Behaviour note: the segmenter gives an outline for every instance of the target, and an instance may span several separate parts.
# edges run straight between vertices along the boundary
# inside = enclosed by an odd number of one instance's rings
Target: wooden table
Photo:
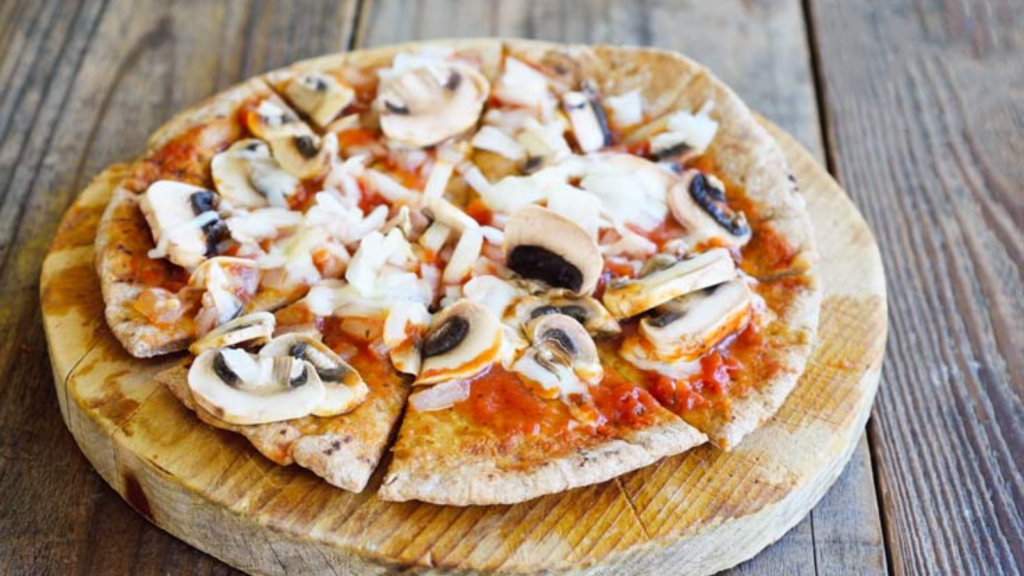
[[[866,434],[844,475],[813,513],[778,543],[732,572],[739,574],[1020,574],[1024,572],[1024,248],[1024,6],[1019,0],[803,0],[572,0],[567,2],[402,0],[208,2],[204,0],[1,0],[0,10],[0,336],[0,491],[0,574],[221,574],[235,571],[153,527],[128,507],[91,469],[60,420],[40,320],[38,290],[39,262],[61,214],[89,178],[109,163],[128,159],[141,149],[147,134],[176,111],[241,79],[301,58],[356,47],[435,37],[499,35],[570,41],[642,44],[680,50],[707,64],[760,112],[793,134],[828,165],[871,223],[881,245],[889,281],[891,331],[881,390]]]

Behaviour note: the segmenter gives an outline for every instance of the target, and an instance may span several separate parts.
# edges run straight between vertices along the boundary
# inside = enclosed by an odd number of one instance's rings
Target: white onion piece
[[[483,235],[479,228],[465,228],[443,274],[443,281],[447,284],[461,283],[469,273],[480,254],[483,243]]]
[[[472,278],[463,286],[463,293],[467,299],[483,304],[492,310],[499,319],[503,317],[505,312],[510,305],[524,295],[521,291],[507,281],[492,275],[485,275]]]
[[[282,230],[295,227],[302,223],[303,219],[302,213],[281,208],[261,208],[249,212],[238,211],[225,221],[233,239],[241,243],[250,242],[257,242],[261,240],[274,238],[279,235]]]
[[[500,247],[504,241],[504,232],[492,226],[481,226],[480,230],[484,236],[484,240],[489,243]]]
[[[407,201],[413,198],[413,192],[386,174],[372,169],[365,170],[365,176],[370,182],[381,196],[391,203],[402,201]]]
[[[383,330],[383,341],[389,347],[395,347],[406,341],[409,337],[407,328],[410,324],[416,327],[426,328],[430,321],[431,315],[422,303],[414,302],[397,302],[390,308]]]
[[[474,148],[493,152],[513,161],[520,161],[526,158],[526,149],[512,138],[497,128],[490,126],[483,126],[472,139],[471,143]]]
[[[663,150],[684,143],[698,153],[703,153],[711,143],[715,136],[718,128],[718,123],[710,118],[710,112],[713,107],[713,101],[709,101],[695,115],[684,111],[673,113],[667,120],[667,131],[651,139],[651,148],[655,151]]]
[[[467,162],[460,166],[460,171],[469,186],[477,193],[481,195],[490,190],[492,185],[479,168],[470,162]]]
[[[507,103],[533,108],[544,118],[550,117],[557,106],[557,101],[550,90],[548,79],[542,73],[519,60],[512,57],[507,57],[503,74],[494,89],[494,95]]]
[[[642,109],[643,105],[641,94],[639,89],[635,89],[620,95],[605,98],[604,103],[611,112],[612,120],[617,127],[628,127],[639,123],[643,117]]]
[[[436,411],[448,408],[459,402],[464,401],[469,397],[471,385],[469,381],[464,379],[457,379],[443,382],[429,388],[418,391],[409,397],[409,401],[416,410],[422,412]]]
[[[437,161],[431,171],[424,189],[424,198],[442,198],[453,171],[453,166],[447,162]]]
[[[435,221],[425,231],[418,240],[421,246],[435,254],[439,253],[444,246],[451,233],[451,228],[443,223]]]

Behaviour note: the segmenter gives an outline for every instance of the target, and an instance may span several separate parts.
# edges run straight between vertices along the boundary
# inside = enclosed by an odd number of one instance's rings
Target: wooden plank
[[[640,9],[633,3],[575,1],[558,3],[497,1],[465,3],[440,0],[368,1],[364,6],[357,34],[357,46],[375,46],[410,40],[451,37],[494,36],[518,36],[572,42],[650,45],[680,51],[706,64],[745,99],[748,104],[783,127],[820,158],[824,159],[800,1],[780,0],[761,2],[650,2]],[[847,472],[814,512],[775,546],[737,569],[736,573],[806,574],[818,570],[826,574],[884,574],[885,558],[871,466],[866,442],[860,443]]]
[[[1022,350],[1024,295],[1021,267],[1024,262],[1023,216],[1024,96],[1024,4],[1008,0],[964,0],[960,2],[891,1],[883,3],[860,0],[832,2],[814,0],[810,4],[827,111],[830,156],[842,180],[875,229],[888,269],[892,330],[883,385],[870,431],[879,480],[892,565],[897,573],[1021,574],[1024,568],[1024,357]]]
[[[0,369],[6,377],[0,381],[0,543],[0,573],[78,573],[85,574],[228,573],[234,571],[155,528],[128,507],[94,472],[60,422],[39,316],[38,285],[40,261],[64,209],[94,174],[111,162],[127,160],[142,149],[146,136],[175,112],[239,80],[293,60],[342,49],[350,43],[356,0],[315,3],[212,3],[199,0],[168,0],[85,2],[14,0],[0,3],[0,260],[4,272],[0,280]]]

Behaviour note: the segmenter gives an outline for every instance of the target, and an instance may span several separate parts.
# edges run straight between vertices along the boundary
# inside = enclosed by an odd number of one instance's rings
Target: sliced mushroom
[[[554,314],[561,314],[571,317],[583,326],[589,334],[595,337],[601,337],[615,335],[621,333],[621,328],[615,318],[596,299],[589,297],[577,297],[568,292],[558,291],[550,291],[545,295],[528,296],[518,301],[515,307],[515,316],[520,325],[527,326],[533,321],[543,316]]]
[[[263,344],[270,340],[275,328],[275,316],[268,312],[254,312],[222,324],[213,329],[202,338],[194,342],[189,349],[192,354],[199,355],[208,350],[242,345],[251,346]]]
[[[464,299],[458,301],[435,316],[421,344],[422,366],[415,385],[431,384],[454,378],[468,378],[483,370],[498,357],[502,342],[502,324],[490,309],[481,304]]]
[[[384,345],[388,347],[388,353],[394,368],[400,372],[416,376],[419,372],[421,365],[421,356],[420,349],[423,335],[430,323],[431,317],[424,304],[413,302],[399,302],[389,307],[386,319],[384,323],[382,336]]]
[[[738,278],[670,301],[655,309],[655,315],[641,319],[638,335],[624,343],[622,351],[626,358],[641,355],[633,347],[640,345],[659,361],[673,363],[694,361],[704,355],[728,336],[739,331],[748,322],[752,301],[752,292],[745,282]]]
[[[566,289],[578,295],[585,295],[593,292],[604,265],[597,243],[585,230],[574,222],[547,209],[534,205],[528,205],[517,210],[511,215],[504,232],[504,250],[507,266],[515,272],[526,278],[543,282],[552,287]]]
[[[479,223],[462,210],[444,198],[438,197],[428,197],[424,199],[423,213],[434,222],[439,222],[460,233],[467,228],[479,228]]]
[[[232,424],[246,425],[267,423],[295,419],[309,415],[324,402],[325,390],[312,364],[289,357],[260,357],[239,349],[222,348],[207,350],[198,356],[188,372],[188,384],[197,403],[219,419]]]
[[[150,185],[140,198],[139,205],[151,229],[157,247],[148,254],[150,258],[167,258],[176,265],[192,268],[216,253],[218,243],[227,235],[227,228],[216,209],[220,199],[215,192],[180,182],[161,180]]]
[[[581,324],[569,316],[562,314],[553,314],[540,317],[529,325],[527,331],[531,336],[531,345],[513,365],[511,369],[542,389],[541,397],[553,398],[586,392],[585,384],[597,384],[603,377],[603,371],[594,342]]]
[[[345,86],[332,76],[316,71],[312,71],[303,74],[293,80],[285,87],[284,94],[294,107],[311,119],[317,127],[324,128],[340,115],[344,109],[354,101],[355,93],[351,87]]]
[[[428,147],[467,130],[476,124],[490,89],[488,81],[476,70],[466,65],[449,62],[437,62],[413,69],[383,81],[380,86],[375,106],[379,110],[381,127],[385,135],[390,139],[401,144],[413,147]]]
[[[581,91],[577,92],[567,92],[562,97],[562,104],[569,118],[576,141],[581,151],[585,153],[592,152],[611,145],[612,137],[605,112],[603,108],[592,91]]]
[[[233,208],[259,208],[269,205],[277,207],[288,207],[287,199],[297,190],[298,180],[283,169],[278,161],[272,157],[270,147],[264,142],[257,139],[245,139],[235,143],[225,151],[214,156],[211,163],[211,170],[214,184],[224,201],[228,202]]]
[[[323,343],[309,336],[295,333],[278,336],[260,349],[259,357],[289,357],[309,363],[315,371],[325,389],[324,401],[311,411],[313,415],[324,417],[337,415],[351,411],[361,404],[367,397],[369,388],[357,371]]]
[[[248,110],[245,116],[247,128],[255,137],[268,142],[276,138],[313,133],[312,129],[280,98],[276,96],[270,96],[262,101],[254,108]]]
[[[683,175],[682,179],[670,189],[668,197],[670,209],[674,217],[686,230],[687,240],[691,247],[714,239],[718,243],[733,247],[745,245],[751,237],[751,229],[743,213],[731,210],[726,202],[724,186],[715,176],[706,175],[696,170],[688,170]]]
[[[634,316],[683,295],[730,280],[736,275],[735,263],[727,249],[716,248],[656,270],[635,280],[625,279],[612,281],[606,289],[602,299],[605,306],[617,318],[625,318]]]
[[[286,172],[298,178],[312,178],[322,175],[329,169],[331,158],[330,147],[326,145],[326,139],[310,133],[304,133],[271,138],[269,142],[274,157]]]
[[[215,256],[203,262],[196,267],[189,279],[189,286],[203,291],[201,301],[201,308],[195,317],[196,330],[199,335],[204,335],[216,327],[235,318],[255,295],[259,286],[260,276],[259,267],[256,260],[225,256]]]

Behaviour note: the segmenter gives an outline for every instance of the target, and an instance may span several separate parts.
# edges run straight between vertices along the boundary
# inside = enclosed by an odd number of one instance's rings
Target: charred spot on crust
[[[423,342],[422,353],[423,359],[446,353],[457,347],[466,337],[470,328],[468,320],[461,316],[451,316],[427,335]]]
[[[540,280],[553,287],[563,288],[576,292],[581,289],[583,282],[582,272],[574,265],[561,256],[543,247],[531,245],[520,245],[512,249],[508,257],[508,267],[525,278]]]
[[[724,191],[716,188],[710,184],[704,174],[699,173],[694,176],[689,188],[689,192],[694,201],[721,226],[735,236],[743,236],[750,233],[750,229],[743,214],[734,212],[725,205]]]
[[[311,135],[301,135],[295,137],[295,144],[298,151],[304,158],[309,159],[316,157],[319,151]]]
[[[396,104],[384,99],[384,105],[388,112],[399,115],[408,115],[410,112],[409,106]]]
[[[208,211],[214,210],[216,205],[216,195],[213,191],[203,190],[191,194],[189,198],[191,207],[194,214],[198,215]]]

